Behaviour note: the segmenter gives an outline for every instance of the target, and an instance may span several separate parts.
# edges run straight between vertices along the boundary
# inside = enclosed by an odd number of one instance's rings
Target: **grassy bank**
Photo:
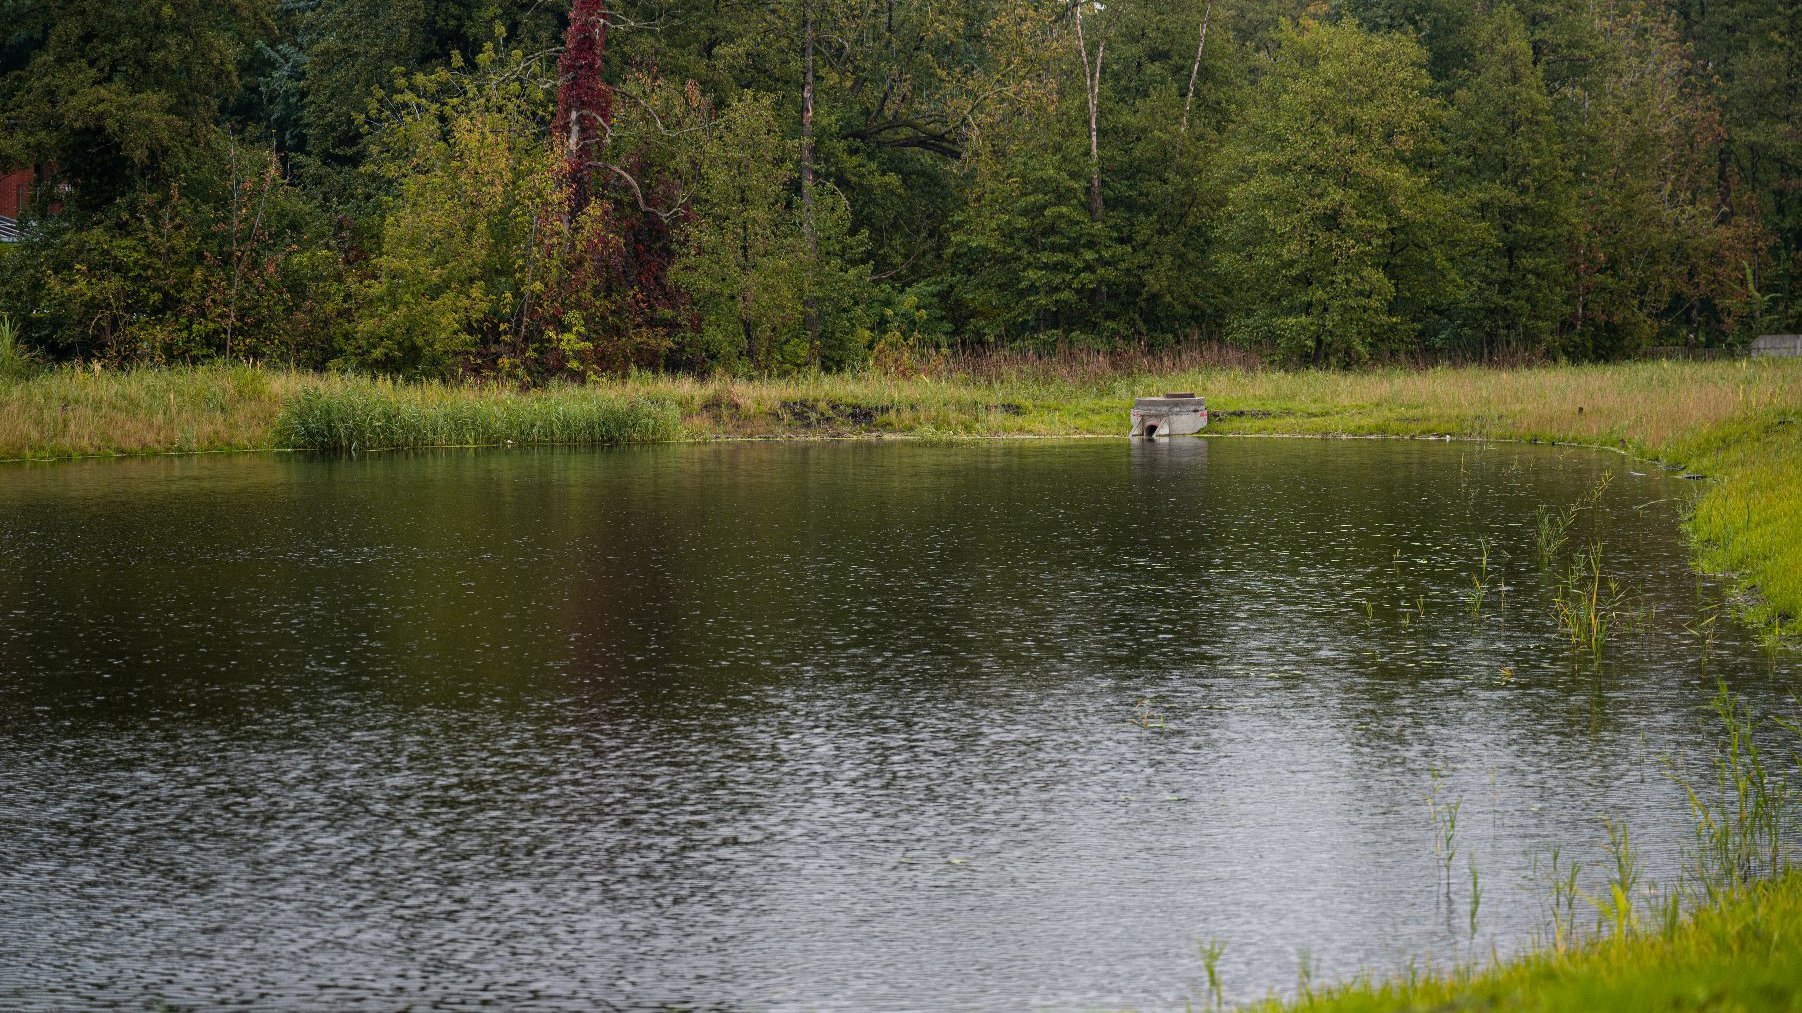
[[[923,375],[857,374],[757,380],[716,380],[655,376],[533,393],[233,367],[118,372],[67,368],[0,380],[0,459],[47,459],[91,455],[303,448],[332,450],[515,444],[640,442],[683,438],[901,436],[953,439],[1016,436],[1120,436],[1133,395],[1182,389],[1208,396],[1216,434],[1449,436],[1567,442],[1610,447],[1690,469],[1709,478],[1689,524],[1701,565],[1741,578],[1756,622],[1778,630],[1798,624],[1802,602],[1802,361],[1643,363],[1614,366],[1507,369],[1475,368],[1334,373],[1263,370],[1229,362],[1177,359],[1118,361],[1066,357],[1055,361],[988,359]]]
[[[356,433],[365,447],[498,442],[528,434],[527,402],[568,408],[565,428],[542,429],[542,442],[568,442],[584,435],[579,414],[629,401],[680,416],[679,435],[691,438],[860,435],[1029,436],[1122,435],[1129,398],[1166,389],[1193,389],[1209,397],[1214,433],[1317,435],[1444,435],[1558,441],[1610,446],[1654,456],[1706,455],[1781,428],[1802,414],[1802,361],[1671,363],[1519,369],[1471,368],[1330,373],[1199,366],[1111,371],[1021,360],[1015,370],[948,371],[936,376],[898,377],[875,373],[749,380],[646,376],[586,387],[556,387],[526,395],[490,388],[232,367],[121,371],[62,368],[20,378],[0,377],[0,459],[281,448],[316,436],[308,427],[329,415],[339,436]],[[441,420],[460,413],[463,424],[446,427]]]
[[[1274,1001],[1251,1008],[1259,1013],[1386,1013],[1393,1011],[1517,1011],[1521,1013],[1557,1013],[1794,1010],[1802,1008],[1802,961],[1797,955],[1802,936],[1802,874],[1792,873],[1776,880],[1754,884],[1698,911],[1671,930],[1605,939],[1576,949],[1547,949],[1492,967],[1417,976],[1385,983],[1361,983],[1320,990],[1291,1001]]]

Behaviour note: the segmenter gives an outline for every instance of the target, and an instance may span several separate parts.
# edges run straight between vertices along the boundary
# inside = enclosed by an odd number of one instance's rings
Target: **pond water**
[[[1542,448],[1404,442],[1187,439],[962,445],[756,444],[364,456],[176,458],[5,469],[0,494],[0,1007],[25,1010],[108,1007],[768,1009],[1165,1009],[1208,999],[1200,942],[1225,941],[1218,972],[1229,999],[1520,945],[1546,921],[1549,848],[1585,862],[1588,887],[1602,886],[1606,817],[1626,820],[1652,880],[1672,879],[1688,818],[1657,757],[1698,765],[1717,678],[1765,706],[1795,687],[1798,667],[1715,614],[1718,592],[1689,573],[1676,519],[1695,485],[1616,456]],[[1636,617],[1596,664],[1574,654],[1552,616],[1553,575],[1538,559],[1535,508],[1583,503],[1606,470],[1614,479],[1571,524],[1571,548],[1597,540]],[[1437,854],[1435,810],[1461,801],[1450,868]],[[1480,611],[1473,601],[1486,550],[1489,583]],[[1469,865],[1482,889],[1473,934]]]

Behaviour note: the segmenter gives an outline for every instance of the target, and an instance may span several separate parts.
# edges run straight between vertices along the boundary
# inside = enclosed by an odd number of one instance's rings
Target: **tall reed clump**
[[[1599,539],[1569,557],[1561,573],[1553,573],[1553,616],[1575,652],[1587,651],[1593,663],[1600,664],[1611,633],[1631,616],[1624,608],[1628,596],[1613,578],[1603,575],[1603,545]],[[1548,569],[1558,563],[1568,543],[1572,529],[1580,517],[1595,512],[1613,480],[1613,470],[1607,470],[1577,502],[1557,511],[1541,505],[1537,513],[1536,536],[1539,561]]]
[[[409,448],[520,445],[600,445],[651,442],[673,439],[679,432],[679,409],[667,400],[589,387],[565,387],[525,394],[502,389],[398,384],[381,381],[358,381],[340,385],[301,390],[288,400],[276,425],[276,441],[293,449],[351,452]]]
[[[1557,579],[1554,591],[1554,616],[1571,643],[1573,652],[1587,649],[1593,662],[1600,663],[1610,633],[1622,619],[1621,609],[1626,597],[1613,580],[1604,577],[1602,569],[1602,545],[1597,543],[1571,561],[1568,571]]]
[[[1544,504],[1537,509],[1536,530],[1536,540],[1539,559],[1542,565],[1550,566],[1561,552],[1568,539],[1568,530],[1576,515],[1572,510],[1556,511]]]
[[[35,364],[19,341],[17,324],[9,314],[0,313],[0,379],[22,379],[32,372]]]

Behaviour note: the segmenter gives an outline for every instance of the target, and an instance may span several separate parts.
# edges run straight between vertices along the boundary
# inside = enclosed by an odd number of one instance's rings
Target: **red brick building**
[[[31,167],[18,170],[0,175],[0,216],[15,219],[19,218],[29,203],[32,191],[37,182],[37,171]]]
[[[32,166],[0,174],[0,242],[9,242],[18,240],[18,220],[30,206],[44,176],[41,167]],[[53,204],[52,211],[57,209]]]

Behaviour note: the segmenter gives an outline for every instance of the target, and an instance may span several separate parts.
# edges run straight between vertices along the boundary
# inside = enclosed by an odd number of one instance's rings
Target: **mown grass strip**
[[[1737,575],[1751,595],[1749,602],[1752,620],[1780,635],[1802,633],[1802,408],[1768,411],[1715,430],[1687,455],[1710,479],[1687,521],[1687,530],[1696,546],[1698,566],[1707,571]]]

